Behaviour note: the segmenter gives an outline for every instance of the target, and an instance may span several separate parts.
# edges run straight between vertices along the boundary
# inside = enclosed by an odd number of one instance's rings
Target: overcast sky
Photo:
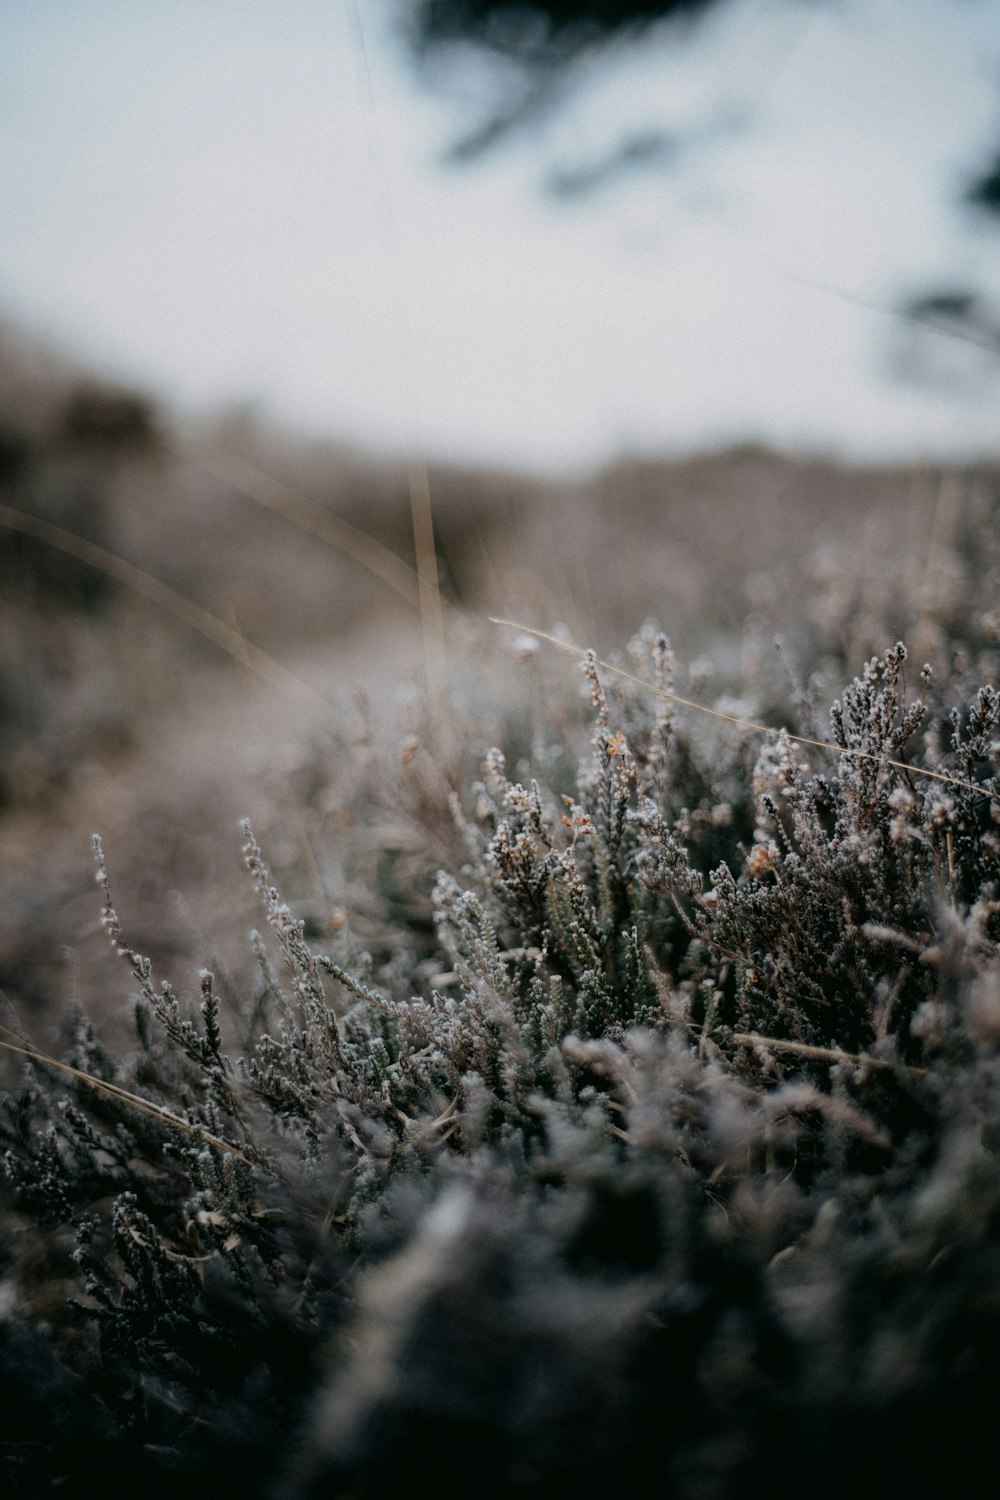
[[[1000,6],[993,0],[832,0],[828,5],[746,0],[678,47],[648,45],[587,78],[547,126],[470,168],[445,167],[445,148],[476,118],[471,81],[449,98],[418,89],[388,31],[383,0],[270,0],[5,0],[0,9],[0,312],[188,409],[247,401],[298,426],[393,450],[418,444],[434,454],[576,469],[630,447],[659,451],[750,438],[872,456],[998,448],[1000,384],[988,363],[958,391],[907,387],[888,378],[886,349],[901,331],[886,311],[900,295],[939,283],[969,282],[1000,296],[1000,223],[978,229],[956,203],[961,188],[1000,138]],[[672,170],[636,172],[588,198],[555,202],[545,179],[598,160],[626,135],[656,127],[686,137]]]

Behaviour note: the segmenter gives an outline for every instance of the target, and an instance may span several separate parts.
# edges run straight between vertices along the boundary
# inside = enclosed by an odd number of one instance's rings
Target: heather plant
[[[63,1061],[7,1034],[27,1070],[3,1101],[9,1224],[0,1382],[18,1421],[4,1433],[5,1479],[23,1495],[69,1480],[74,1493],[176,1493],[183,1482],[265,1496],[381,1495],[422,1484],[443,1495],[718,1495],[879,1492],[974,1494],[973,1477],[993,1462],[1000,1326],[998,1145],[1000,709],[995,660],[978,651],[983,674],[910,672],[902,643],[871,659],[834,704],[824,733],[805,695],[802,722],[762,732],[759,705],[720,700],[700,717],[666,637],[650,623],[618,658],[582,657],[587,725],[571,695],[535,691],[509,751],[487,748],[471,784],[458,786],[415,736],[391,784],[380,772],[352,793],[364,819],[389,803],[407,853],[408,903],[399,900],[399,864],[374,863],[365,948],[347,919],[326,940],[284,901],[249,825],[243,855],[264,916],[254,985],[225,1001],[209,971],[188,1001],[129,944],[97,846],[107,936],[134,977],[136,1049],[113,1054],[81,1016]],[[517,643],[527,672],[539,671],[534,637]]]

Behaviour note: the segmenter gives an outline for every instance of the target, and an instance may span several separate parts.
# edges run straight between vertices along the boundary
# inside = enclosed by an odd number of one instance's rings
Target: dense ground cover
[[[173,979],[131,934],[130,893],[99,848],[96,905],[129,996],[129,1028],[104,1005],[45,1008],[45,1058],[24,1003],[7,1015],[0,1349],[0,1463],[12,1494],[175,1495],[190,1489],[266,1497],[380,1496],[415,1487],[443,1495],[678,1495],[977,1494],[999,1455],[994,1416],[1000,1359],[1000,966],[1000,683],[996,485],[985,472],[938,486],[918,570],[849,565],[858,548],[799,563],[780,556],[752,583],[752,625],[715,679],[706,660],[686,667],[653,621],[607,659],[497,627],[462,628],[475,671],[454,662],[450,709],[411,707],[406,733],[303,731],[287,776],[294,802],[243,836],[246,887],[260,921],[242,965],[205,967],[192,985]],[[637,467],[617,513],[652,505],[653,468]],[[597,507],[578,509],[576,538],[599,535]],[[760,646],[780,626],[788,642],[777,657]],[[268,844],[286,841],[280,873],[271,873]],[[698,648],[725,636],[709,624]]]

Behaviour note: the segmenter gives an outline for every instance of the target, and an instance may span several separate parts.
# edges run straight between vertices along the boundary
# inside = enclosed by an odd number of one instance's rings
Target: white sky
[[[954,200],[1000,137],[1000,7],[992,0],[744,0],[677,49],[649,46],[594,74],[547,126],[470,169],[442,167],[443,150],[474,117],[458,101],[418,91],[387,34],[385,0],[358,0],[370,70],[367,78],[347,0],[132,0],[5,0],[0,9],[0,311],[187,409],[247,400],[295,425],[394,450],[414,442],[443,455],[577,469],[630,446],[657,451],[748,438],[871,456],[1000,448],[998,372],[956,394],[894,385],[883,372],[893,321],[880,311],[902,292],[967,280],[1000,296],[1000,224],[976,231]],[[540,188],[547,171],[601,157],[628,131],[693,127],[697,139],[672,173],[639,173],[587,201],[556,204]]]

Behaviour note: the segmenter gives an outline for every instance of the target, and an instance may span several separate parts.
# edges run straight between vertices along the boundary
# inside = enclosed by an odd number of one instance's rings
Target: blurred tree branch
[[[730,9],[734,0],[539,0],[398,0],[404,36],[417,66],[434,86],[444,84],[473,59],[491,64],[496,75],[492,97],[487,87],[479,121],[453,143],[446,156],[453,162],[471,162],[504,145],[515,130],[536,124],[559,109],[586,69],[608,62],[621,50],[653,39],[677,46],[710,15]],[[563,200],[581,200],[630,174],[672,169],[689,141],[688,133],[664,130],[651,123],[648,128],[626,130],[619,141],[590,160],[549,171],[544,180],[547,192]],[[897,308],[902,323],[942,332],[996,358],[1000,312],[974,287],[932,286],[909,295]],[[1000,226],[1000,148],[985,154],[986,166],[970,166],[967,182],[956,191],[956,200]],[[893,355],[897,374],[923,382],[928,377],[908,344]],[[790,0],[789,8],[826,6],[830,0]],[[954,0],[940,0],[944,11]]]

